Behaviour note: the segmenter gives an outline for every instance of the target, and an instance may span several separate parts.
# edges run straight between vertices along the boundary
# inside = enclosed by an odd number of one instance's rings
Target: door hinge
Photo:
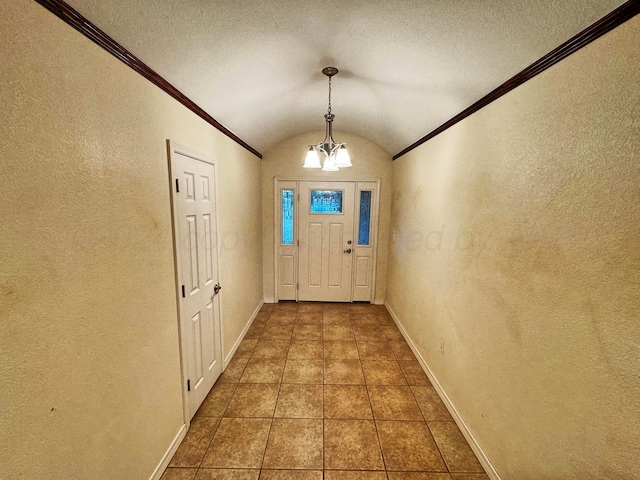
[[[187,380],[187,390],[190,391],[191,391],[190,382],[190,380]]]
[[[177,179],[175,180],[176,188],[176,192],[179,192],[179,179]]]
[[[296,284],[296,289],[299,289],[299,283]]]
[[[297,246],[301,245],[300,244],[299,240],[297,240]]]
[[[185,289],[185,285],[182,285],[181,288],[182,293],[182,297],[185,298],[186,296]]]

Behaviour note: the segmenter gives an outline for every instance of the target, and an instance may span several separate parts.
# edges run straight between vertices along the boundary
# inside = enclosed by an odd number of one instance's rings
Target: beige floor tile
[[[195,480],[258,480],[261,471],[257,469],[254,470],[244,469],[200,469]]]
[[[290,345],[288,356],[289,359],[294,358],[319,359],[323,359],[323,343],[319,341],[299,340],[293,339]]]
[[[324,438],[325,468],[339,470],[385,470],[374,422],[369,420],[345,420],[325,419],[324,424]]]
[[[398,328],[394,325],[392,326],[382,326],[380,327],[385,337],[389,341],[405,341],[404,337]]]
[[[223,416],[228,417],[266,417],[270,418],[273,416],[279,389],[279,384],[261,384],[247,383],[238,385]]]
[[[340,340],[354,340],[354,336],[352,327],[348,326],[340,325],[329,325],[325,324],[323,328],[323,338],[325,341]]]
[[[351,419],[372,419],[373,417],[369,398],[366,387],[361,385],[325,385],[324,390],[324,418]]]
[[[219,383],[237,383],[240,379],[248,362],[249,358],[237,358],[233,357],[229,364],[217,381]]]
[[[252,325],[256,325],[263,326],[265,325],[270,315],[270,313],[260,312],[256,317],[252,323]]]
[[[388,313],[386,314],[376,314],[377,319],[380,326],[395,326],[395,323],[390,315]]]
[[[448,467],[450,472],[480,473],[484,473],[484,470],[471,449],[457,426],[454,422],[429,422],[428,425],[437,445],[441,452]]]
[[[244,338],[229,366],[213,388],[194,418],[190,429],[161,480],[345,480],[488,480],[477,460],[389,315],[380,308],[357,304],[350,315],[346,304],[282,304],[267,322],[271,308],[266,305],[256,319],[262,338]],[[349,340],[320,340],[320,331],[334,338],[349,337]],[[281,335],[294,338],[266,338]]]
[[[292,325],[296,323],[297,312],[291,312],[284,311],[282,312],[274,310],[269,317],[267,324],[276,325]]]
[[[247,364],[240,380],[240,383],[280,383],[286,359],[284,358],[251,358]]]
[[[406,385],[406,380],[399,365],[396,361],[376,360],[363,360],[362,365],[367,385]]]
[[[218,381],[213,387],[198,410],[195,416],[212,417],[222,417],[223,414],[236,388],[236,383],[223,383]]]
[[[194,480],[198,470],[197,468],[167,468],[163,474],[160,480]]]
[[[290,340],[292,336],[293,330],[293,325],[273,325],[268,323],[260,336],[260,339],[283,339]]]
[[[322,470],[262,470],[260,480],[323,480],[323,474]]]
[[[262,467],[268,469],[323,469],[323,421],[312,419],[274,419],[271,429]]]
[[[257,342],[257,339],[244,339],[240,344],[233,356],[233,358],[248,358],[250,357]]]
[[[451,476],[447,473],[438,473],[416,472],[388,472],[389,480],[451,480]]]
[[[265,325],[265,323],[259,322],[255,322],[255,320],[245,335],[244,339],[254,339],[259,338],[259,337],[264,329]]]
[[[353,329],[355,337],[357,341],[387,341],[381,328],[377,325],[355,325],[354,323]]]
[[[348,305],[348,309],[350,314],[360,314],[375,313],[374,305],[370,304],[353,303]]]
[[[331,325],[351,327],[351,322],[350,317],[348,313],[340,312],[333,312],[329,313],[323,313],[323,325]]]
[[[484,474],[479,474],[453,473],[451,475],[453,479],[454,480],[489,480],[489,479],[488,475]]]
[[[290,339],[261,339],[257,342],[252,355],[252,359],[257,358],[286,358],[287,356],[290,343]]]
[[[324,384],[363,384],[365,383],[360,360],[338,359],[326,359],[324,365]]]
[[[314,302],[306,303],[302,302],[298,304],[298,314],[315,313],[322,314],[323,310],[323,303],[318,302]]]
[[[389,343],[395,355],[398,360],[414,360],[415,357],[411,349],[404,339],[403,341],[390,341]]]
[[[264,314],[262,313],[270,314],[272,311],[274,307],[274,304],[270,304],[264,303],[266,304],[263,304],[259,312],[259,314]]]
[[[377,326],[379,325],[377,319],[376,315],[373,313],[360,313],[358,314],[350,314],[350,318],[353,325],[363,326],[366,325]]]
[[[272,419],[258,418],[223,418],[220,423],[209,448],[202,462],[202,467],[223,468],[243,468],[248,469],[260,467],[265,449]]]
[[[357,344],[359,354],[361,360],[386,360],[395,361],[395,357],[387,341],[358,341]]]
[[[344,303],[325,303],[323,307],[323,312],[324,314],[331,313],[347,313],[349,312],[348,307],[348,305]]]
[[[322,384],[323,380],[323,361],[320,359],[297,359],[289,358],[286,363],[282,380],[283,383],[309,384]]]
[[[296,320],[296,325],[322,325],[323,316],[321,312],[317,313],[298,313]]]
[[[425,422],[412,422],[376,421],[377,428],[387,469],[399,471],[417,471],[446,472],[447,469]]]
[[[375,314],[388,314],[388,311],[385,305],[373,305],[372,309]]]
[[[219,423],[221,418],[211,417],[196,417],[192,419],[188,432],[168,465],[171,467],[199,467]]]
[[[274,304],[273,313],[280,313],[284,312],[289,313],[297,313],[299,308],[299,303],[292,301],[283,301]]]
[[[409,387],[405,386],[377,385],[369,385],[368,390],[374,416],[378,420],[411,420],[422,421],[423,419],[421,412]]]
[[[327,470],[325,473],[324,480],[387,480],[387,476],[385,472],[381,471],[349,471],[331,470]]]
[[[346,341],[324,341],[324,355],[325,359],[359,359],[359,355],[356,342],[352,340]]]
[[[433,387],[429,386],[412,386],[410,387],[426,421],[442,421],[447,422],[453,420],[447,409]]]
[[[320,324],[316,325],[308,325],[296,325],[293,330],[293,338],[296,340],[322,340],[322,327]]]
[[[275,414],[275,418],[323,418],[323,389],[322,385],[310,385],[282,384],[278,395],[278,399]]]
[[[407,381],[408,385],[420,385],[427,386],[431,385],[431,384],[427,376],[418,361],[414,359],[415,360],[402,360],[398,361]]]

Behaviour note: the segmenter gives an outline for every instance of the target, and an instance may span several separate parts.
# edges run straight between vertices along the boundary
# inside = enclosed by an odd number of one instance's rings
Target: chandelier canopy
[[[335,116],[331,111],[331,83],[332,77],[340,71],[334,67],[325,67],[321,72],[328,77],[329,90],[328,101],[328,109],[324,117],[326,121],[326,132],[324,140],[317,144],[309,145],[309,149],[305,157],[304,168],[322,168],[323,171],[337,171],[341,168],[346,168],[352,166],[349,154],[345,143],[339,143],[335,142],[332,136],[332,126]],[[321,165],[321,156],[324,163]]]

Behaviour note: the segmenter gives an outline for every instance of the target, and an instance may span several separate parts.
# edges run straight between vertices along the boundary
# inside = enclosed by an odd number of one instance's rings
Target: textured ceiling
[[[333,81],[332,103],[336,130],[352,132],[372,140],[394,155],[461,111],[542,56],[622,4],[624,0],[440,0],[372,1],[336,0],[310,2],[298,0],[66,0],[73,7],[171,83],[221,123],[262,153],[281,141],[298,133],[323,129],[327,102],[327,81],[320,69],[330,65],[341,69]]]

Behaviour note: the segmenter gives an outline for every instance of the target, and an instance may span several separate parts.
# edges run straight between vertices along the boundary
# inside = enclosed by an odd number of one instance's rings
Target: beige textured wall
[[[31,0],[4,2],[0,18],[2,119],[0,123],[0,212],[0,476],[4,479],[148,479],[183,423],[166,145],[167,137],[219,160],[219,230],[250,240],[223,249],[221,261],[225,350],[229,350],[262,297],[261,229],[261,161],[219,133],[182,106]]]
[[[353,166],[336,172],[324,172],[319,169],[306,169],[302,167],[308,145],[321,141],[324,137],[325,131],[317,131],[294,136],[282,142],[264,154],[262,176],[262,203],[264,294],[265,299],[271,299],[275,297],[274,276],[274,197],[274,178],[297,179],[295,178],[362,180],[381,179],[379,222],[375,302],[382,303],[385,298],[388,238],[391,197],[391,178],[392,166],[391,155],[375,143],[358,135],[335,131],[333,135],[336,140],[347,144]]]
[[[393,200],[387,300],[486,454],[505,480],[633,479],[640,477],[640,218],[640,17],[633,19],[397,161],[393,164]],[[445,355],[439,353],[440,337],[445,341]]]

